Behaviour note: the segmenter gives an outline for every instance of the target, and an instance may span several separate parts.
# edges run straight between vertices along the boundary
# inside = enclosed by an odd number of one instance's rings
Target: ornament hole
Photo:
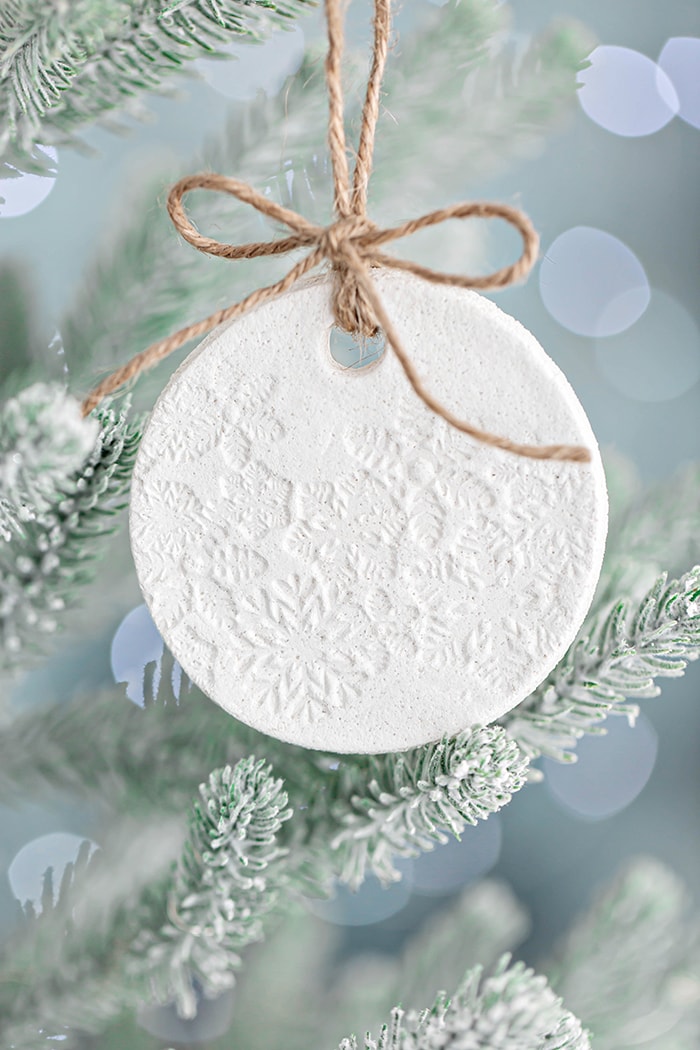
[[[358,372],[376,366],[384,356],[386,345],[384,334],[380,330],[375,337],[366,337],[360,334],[348,333],[333,325],[329,333],[329,347],[330,355],[335,366],[343,370]]]

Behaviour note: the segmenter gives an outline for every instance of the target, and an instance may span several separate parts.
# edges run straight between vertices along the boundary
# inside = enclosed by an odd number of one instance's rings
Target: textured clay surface
[[[307,747],[343,752],[377,752],[407,748],[495,719],[516,705],[545,677],[573,640],[591,601],[603,554],[607,515],[604,476],[593,432],[568,382],[530,334],[485,297],[459,289],[429,285],[414,276],[381,272],[376,279],[388,310],[431,391],[458,414],[478,425],[522,442],[584,444],[594,452],[592,465],[532,461],[480,445],[446,425],[415,397],[390,350],[374,368],[348,373],[333,363],[328,348],[331,319],[327,279],[307,284],[209,336],[174,375],[153,410],[134,473],[130,523],[134,559],[143,593],[163,638],[192,679],[231,714],[262,731]]]

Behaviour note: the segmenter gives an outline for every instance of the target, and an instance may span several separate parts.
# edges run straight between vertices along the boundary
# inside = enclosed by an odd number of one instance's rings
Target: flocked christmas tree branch
[[[657,696],[660,691],[654,679],[682,676],[688,661],[700,657],[700,569],[699,565],[676,581],[669,582],[663,574],[640,601],[623,600],[617,603],[599,625],[579,639],[544,683],[502,720],[510,733],[531,759],[543,754],[560,761],[574,761],[571,750],[584,733],[601,732],[600,724],[611,710],[634,718],[637,707],[623,703],[628,698]]]
[[[250,758],[212,774],[201,788],[182,847],[176,833],[164,838],[152,825],[140,833],[142,851],[148,838],[152,883],[129,887],[133,893],[128,903],[119,877],[109,879],[109,866],[118,854],[114,848],[88,865],[80,863],[77,878],[70,871],[63,880],[57,906],[45,908],[16,944],[7,944],[0,967],[0,1031],[4,1045],[24,1046],[32,1031],[43,1025],[76,1025],[87,1031],[99,1031],[105,1020],[143,998],[147,988],[166,1001],[174,999],[184,1017],[193,1015],[196,1003],[193,981],[196,977],[212,996],[234,983],[241,948],[263,936],[263,919],[278,906],[279,889],[284,885],[286,851],[277,844],[278,831],[291,815],[281,781],[274,778],[266,764]],[[173,875],[163,877],[175,847],[180,851]],[[51,944],[50,961],[36,969],[46,944]],[[99,898],[103,918],[96,923],[95,904]],[[87,915],[74,917],[74,909],[82,910],[87,896]],[[130,863],[142,871],[131,848]],[[90,958],[99,957],[100,965],[89,967]],[[80,988],[76,987],[76,967],[81,973]]]
[[[356,884],[368,866],[386,879],[392,878],[391,856],[427,848],[450,832],[502,805],[523,781],[525,760],[499,727],[492,727],[406,754],[344,761],[338,771],[322,768],[303,754],[287,758],[293,786],[296,778],[295,803],[306,808],[304,820],[296,819],[290,862],[283,879],[290,888],[298,875],[309,882],[309,871],[326,880],[335,869]],[[653,674],[682,673],[683,661],[697,650],[698,610],[698,571],[685,576],[678,586],[666,586],[663,579],[636,608],[620,604],[597,632],[577,645],[553,678],[558,685],[551,710],[542,711],[538,693],[519,711],[510,728],[530,751],[542,752],[541,739],[548,740],[548,754],[574,742],[576,736],[623,696],[651,693]],[[152,944],[169,974],[169,964],[179,958],[172,922],[150,922]],[[53,758],[54,776],[66,762],[59,741],[75,740],[75,712],[49,712],[55,726],[74,724],[68,732],[49,734],[60,745]],[[137,779],[143,776],[151,757],[147,750],[129,771]],[[5,739],[8,756],[20,750],[11,730]],[[186,969],[180,969],[177,990],[185,1004]],[[196,936],[189,945],[200,950],[203,969],[208,956]],[[208,900],[199,903],[216,913],[216,895],[212,890]],[[50,759],[42,770],[50,782],[52,776]],[[161,675],[161,690],[167,691],[167,676]],[[70,766],[80,769],[77,751]],[[26,733],[31,724],[29,720],[18,727]],[[41,461],[41,442],[37,442],[37,462]],[[132,711],[139,717],[148,718],[149,712]],[[253,926],[259,930],[259,917],[253,915]],[[31,488],[29,469],[24,487]],[[103,757],[96,751],[97,766]],[[228,961],[237,962],[236,951]],[[591,688],[596,673],[598,686]]]
[[[75,600],[76,592],[93,577],[93,561],[104,549],[106,537],[115,530],[117,513],[125,506],[133,463],[140,438],[140,426],[128,422],[125,412],[118,413],[108,407],[87,422],[81,420],[77,403],[59,387],[37,384],[4,405],[0,411],[0,491],[3,495],[5,524],[0,542],[0,669],[27,663],[30,653],[37,651],[40,635],[55,633],[61,613]]]
[[[397,217],[397,186],[401,186],[400,208],[410,210],[415,199],[425,205],[435,200],[436,186],[456,185],[496,167],[558,124],[575,98],[575,76],[592,44],[587,32],[575,23],[560,23],[532,41],[513,71],[505,43],[508,12],[487,0],[447,4],[420,33],[406,35],[399,50],[391,56],[385,82],[389,114],[382,118],[370,204],[376,219]],[[91,268],[80,295],[60,327],[74,369],[98,366],[106,369],[207,312],[225,299],[229,303],[256,284],[272,280],[282,272],[277,261],[211,265],[178,241],[163,208],[153,204],[182,172],[170,171],[157,178],[126,206],[118,236]],[[318,57],[311,54],[280,98],[252,103],[232,117],[227,133],[186,168],[224,171],[266,190],[282,204],[302,211],[313,221],[325,221],[331,209],[331,183],[324,132],[328,112]],[[197,219],[209,229],[234,229],[240,240],[259,240],[260,226],[253,215],[209,195],[197,207]],[[438,159],[443,170],[426,185],[425,175],[415,161],[417,149]],[[350,56],[350,84],[367,76],[363,64]],[[478,80],[478,105],[465,100],[465,85]],[[427,56],[441,54],[440,84],[434,87],[435,65]],[[355,92],[347,90],[349,124],[357,121],[352,109]],[[285,157],[280,165],[279,125],[284,124]],[[131,305],[127,318],[122,308],[126,297]],[[463,131],[458,137],[453,134],[456,123]],[[449,135],[450,149],[442,148]]]
[[[558,992],[563,995],[568,1005],[584,1018],[593,1033],[595,1047],[604,1050],[626,1050],[651,1040],[654,1050],[693,1050],[700,1039],[700,926],[687,887],[667,868],[656,860],[645,856],[628,865],[598,897],[587,915],[580,918],[568,935],[556,962],[550,968],[550,976]]]
[[[251,0],[70,0],[7,0],[0,8],[0,154],[14,147],[7,155],[26,170],[22,160],[36,143],[53,144],[74,140],[75,134],[90,123],[110,117],[130,100],[160,89],[173,74],[185,70],[190,60],[212,53],[237,36],[258,41],[268,27],[283,24],[304,8],[305,0]]]
[[[125,1007],[141,1000],[152,977],[162,997],[177,996],[184,1013],[193,1010],[192,977],[213,992],[229,983],[243,946],[259,938],[278,906],[339,874],[356,884],[369,869],[390,881],[394,855],[412,855],[502,806],[523,781],[527,756],[543,753],[561,757],[611,709],[624,710],[625,697],[652,695],[654,677],[678,673],[698,651],[698,572],[688,574],[673,586],[663,581],[641,600],[611,565],[600,601],[610,616],[591,628],[540,690],[507,720],[507,729],[490,727],[404,754],[335,761],[275,744],[242,729],[194,692],[175,705],[166,659],[158,687],[161,703],[139,712],[114,691],[18,720],[3,736],[0,791],[31,792],[37,783],[98,791],[114,812],[136,806],[166,822],[170,813],[180,815],[200,779],[204,783],[183,844],[182,818],[131,833],[143,855],[118,869],[119,829],[105,829],[105,858],[64,879],[56,909],[47,883],[42,916],[30,917],[0,962],[0,1002],[4,1045],[34,1050],[39,1026],[63,1033],[65,1024],[97,1033]],[[124,498],[139,432],[114,414],[100,421],[101,435],[59,426],[69,403],[61,393],[50,410],[35,393],[12,403],[0,429],[0,470],[8,471],[0,527],[8,536],[0,545],[4,638],[33,643],[39,621],[48,629],[87,575],[84,561],[96,551],[107,516]],[[518,144],[556,117],[573,89],[573,72],[586,49],[579,34],[554,33],[536,43],[520,62],[517,88],[498,94],[507,58],[481,64],[503,11],[474,0],[437,12],[434,29],[396,63],[398,129],[383,138],[398,159],[390,174],[410,193],[429,192],[412,162],[413,133],[434,144],[468,111],[461,90],[470,98],[468,134],[451,140],[455,169],[467,170],[474,155],[492,159],[504,151],[504,132]],[[560,991],[611,1048],[634,1044],[635,996],[644,984],[663,986],[656,1017],[676,1019],[674,1050],[697,1045],[697,1031],[678,1005],[688,993],[688,939],[676,954],[678,909],[659,907],[655,891],[667,884],[651,876],[637,895],[627,883],[576,940],[556,972]],[[64,326],[69,356],[91,370],[124,355],[125,342],[143,345],[210,305],[212,294],[231,293],[231,276],[172,253],[160,221],[137,211],[111,262],[104,264],[89,295]],[[386,1050],[472,1045],[524,1050],[587,1046],[579,1025],[541,980],[519,966],[482,980],[474,973],[451,1007],[441,998],[432,1013],[399,1017],[380,1038]],[[314,130],[323,127],[324,99],[307,66],[291,95],[290,146],[300,158],[291,193],[315,193],[325,205],[327,178],[323,160],[312,160]],[[280,121],[282,106],[251,106],[242,122],[264,118],[239,155],[230,135],[216,163],[261,182],[279,169],[266,122]],[[425,85],[436,72],[423,58],[439,49],[443,104],[427,105]],[[628,523],[640,542],[626,545],[641,565],[656,527],[639,530],[639,515]],[[599,950],[601,929],[612,913],[624,953]],[[17,420],[31,433],[23,460],[2,459],[2,448],[18,447]],[[619,993],[619,1007],[606,1011],[596,977],[604,972]],[[126,283],[142,288],[143,300],[131,304],[128,332],[121,317]],[[655,971],[637,963],[640,953],[654,954]],[[242,757],[255,748],[274,767]],[[287,182],[269,182],[286,204]],[[253,1037],[236,1044],[264,1043],[257,1026]],[[81,1038],[65,1029],[67,1050]],[[60,102],[82,83],[77,75]],[[28,653],[12,641],[22,664]],[[124,881],[138,871],[138,886]]]
[[[141,931],[125,949],[124,970],[135,979],[148,980],[164,999],[175,997],[183,1014],[192,1012],[194,977],[211,995],[229,985],[239,964],[241,948],[263,935],[263,919],[276,909],[281,888],[286,906],[303,891],[327,892],[333,874],[351,865],[345,876],[359,882],[370,864],[387,879],[392,875],[391,859],[394,854],[413,855],[443,838],[445,830],[456,831],[504,804],[522,782],[524,762],[513,744],[505,741],[503,731],[492,727],[443,745],[431,745],[407,757],[387,755],[375,762],[374,775],[395,793],[382,795],[369,807],[348,787],[332,790],[335,798],[324,820],[319,807],[311,810],[308,797],[291,821],[286,792],[265,764],[248,758],[212,774],[202,786],[178,868],[167,890],[161,881],[134,902],[128,914],[120,910],[119,921],[125,929]],[[55,1022],[62,1017],[60,1004],[52,1003]],[[289,832],[279,838],[283,823],[289,821]],[[76,954],[80,949],[69,942],[67,950]],[[320,782],[315,791],[323,798]]]
[[[198,979],[208,995],[214,996],[233,984],[242,948],[264,936],[264,920],[279,908],[281,893],[288,885],[288,850],[278,843],[282,825],[292,817],[282,780],[275,778],[266,763],[251,757],[212,773],[200,790],[200,797],[194,808],[189,834],[167,896],[167,922],[158,930],[144,930],[131,947],[131,953],[160,1000],[175,999],[183,1016],[194,1016],[197,1007],[192,979]]]
[[[251,956],[236,991],[236,1002],[231,1031],[216,1048],[257,1045],[295,1050],[336,1046],[342,1034],[355,1032],[360,1043],[367,1028],[376,1035],[398,1001],[414,1017],[439,989],[453,989],[462,979],[465,970],[483,962],[488,975],[502,952],[513,948],[525,935],[525,914],[505,886],[489,880],[464,891],[460,898],[409,938],[401,955],[354,956],[343,960],[334,980],[328,977],[342,934],[309,916],[287,923]],[[579,1016],[594,1045],[607,1050],[632,1050],[644,1045],[649,1050],[694,1050],[700,1028],[700,983],[697,978],[697,919],[688,908],[688,892],[661,862],[645,858],[632,861],[574,926],[555,965],[539,967],[567,1008]],[[494,985],[493,1010],[501,1009],[504,1019],[513,1017],[512,1006]],[[480,1046],[473,1031],[459,1029],[465,1046]],[[313,1009],[298,1013],[298,1003],[313,1003]],[[297,966],[299,958],[309,959],[305,968]],[[438,1029],[436,1034],[448,1037],[449,1029]],[[557,1043],[535,1043],[539,1050]],[[266,991],[274,982],[274,1000]]]
[[[343,881],[356,888],[371,870],[386,884],[401,878],[393,863],[396,857],[413,857],[442,843],[501,808],[525,782],[527,761],[518,748],[498,726],[476,727],[453,738],[402,753],[376,756],[340,764],[336,797],[321,798],[321,806],[327,815],[311,810],[310,821],[317,827],[316,835],[322,842],[327,832],[334,864]]]
[[[164,941],[154,944],[151,926],[159,921],[161,910],[155,894],[144,894],[130,915],[118,907],[111,910],[109,923],[97,943],[93,929],[90,947],[94,956],[98,943],[105,949],[98,966],[87,972],[83,959],[79,1005],[75,992],[75,966],[80,964],[80,949],[87,950],[88,925],[72,911],[83,900],[85,867],[100,868],[99,860],[87,866],[87,849],[64,877],[56,906],[52,905],[52,887],[47,879],[43,914],[33,918],[19,958],[28,958],[27,941],[32,942],[31,955],[54,939],[51,956],[57,962],[55,941],[61,918],[77,942],[60,937],[59,959],[68,950],[74,970],[56,973],[41,966],[26,985],[17,961],[6,971],[1,1033],[16,1050],[29,1050],[38,1030],[49,1024],[55,1032],[77,1023],[84,1032],[98,1031],[127,1005],[136,1002],[140,984],[148,980],[167,998],[174,993],[185,1016],[193,1014],[197,1003],[190,982],[193,969],[210,995],[231,985],[240,947],[260,936],[259,915],[275,906],[274,866],[283,856],[275,844],[275,835],[286,816],[284,794],[261,763],[246,762],[202,791],[202,807],[208,816],[193,825],[170,894],[168,914],[179,905],[177,924],[166,928],[181,947],[172,956],[163,952]],[[544,981],[520,964],[508,968],[506,959],[483,981],[479,966],[469,973],[451,1003],[440,995],[433,1010],[418,1014],[394,1010],[391,1026],[379,1033],[379,1045],[389,1048],[447,1046],[469,1037],[476,1049],[539,1050],[543,1045],[581,1050],[589,1045],[576,1018],[565,1009]],[[122,963],[109,947],[109,935],[132,938]],[[185,916],[200,928],[199,936],[182,936]],[[213,912],[211,895],[202,894],[202,885],[217,885]],[[346,1050],[356,1045],[352,1038],[340,1044]]]
[[[354,1035],[342,1041],[338,1050],[427,1050],[540,1050],[545,1047],[555,1050],[589,1050],[590,1042],[578,1019],[568,1011],[543,978],[520,963],[510,965],[506,956],[490,976],[483,977],[479,967],[469,972],[453,997],[439,995],[432,1008],[419,1012],[412,1011],[405,1013],[399,1006],[392,1011],[391,1021],[382,1028],[375,1040],[368,1034],[360,1042]]]

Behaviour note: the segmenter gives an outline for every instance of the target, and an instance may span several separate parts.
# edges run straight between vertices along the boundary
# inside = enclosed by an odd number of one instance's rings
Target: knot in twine
[[[184,177],[170,189],[167,205],[169,215],[180,236],[202,253],[228,259],[249,259],[283,254],[300,249],[311,249],[282,279],[148,347],[100,383],[83,401],[83,415],[90,413],[101,400],[187,342],[289,290],[305,274],[325,261],[332,271],[332,307],[335,323],[345,331],[366,337],[374,336],[380,328],[418,398],[450,425],[485,444],[529,458],[590,463],[590,453],[585,447],[568,445],[523,445],[483,430],[457,417],[427,390],[408,355],[370,276],[372,268],[387,267],[412,273],[432,283],[475,289],[503,288],[527,276],[537,258],[539,239],[528,217],[520,209],[493,202],[465,202],[439,209],[394,227],[381,229],[365,214],[381,88],[389,41],[390,0],[375,0],[373,56],[363,109],[359,143],[351,186],[344,126],[341,75],[343,28],[339,0],[324,0],[329,44],[325,67],[329,106],[328,140],[333,174],[335,220],[324,228],[271,200],[238,179],[208,172]],[[523,239],[523,251],[517,262],[484,276],[449,275],[387,254],[381,249],[387,243],[451,219],[471,218],[501,218],[517,229]],[[219,242],[200,233],[184,211],[183,198],[195,189],[226,193],[289,228],[289,235],[279,240],[236,245]]]
[[[324,230],[319,238],[318,247],[332,267],[333,281],[331,302],[335,322],[342,330],[366,337],[376,336],[379,326],[369,300],[358,283],[356,275],[356,258],[371,265],[376,263],[372,249],[377,240],[375,235],[380,232],[376,224],[365,215],[351,215],[339,219]]]

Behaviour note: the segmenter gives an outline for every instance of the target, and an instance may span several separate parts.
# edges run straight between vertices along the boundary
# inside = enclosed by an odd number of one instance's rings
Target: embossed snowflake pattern
[[[398,412],[394,428],[359,425],[349,425],[344,436],[344,444],[347,451],[357,462],[380,474],[390,481],[403,476],[413,485],[428,487],[439,477],[446,480],[454,476],[462,476],[471,456],[471,448],[465,437],[436,416],[408,411],[404,408]]]
[[[439,670],[459,655],[458,642],[449,623],[456,614],[454,607],[446,608],[443,592],[439,586],[422,587],[419,596],[402,600],[399,605],[386,588],[369,587],[362,599],[362,607],[375,627],[378,636],[389,651],[398,651],[413,664],[419,667],[429,667]]]
[[[208,575],[233,594],[243,585],[257,579],[268,570],[268,562],[254,548],[241,546],[231,539],[231,527],[221,524],[209,532],[196,544],[190,545],[181,555],[181,562],[188,575],[202,576]]]
[[[246,539],[256,541],[262,539],[272,528],[284,528],[290,524],[292,487],[291,482],[274,474],[260,462],[251,461],[240,471],[229,473],[220,479],[221,494],[224,498],[227,519],[233,522]]]
[[[278,442],[285,434],[284,428],[273,409],[274,396],[278,383],[274,377],[266,377],[255,382],[240,381],[237,383],[236,400],[242,407],[238,422],[239,429],[255,447],[264,447]]]
[[[337,568],[346,584],[361,584],[378,573],[395,573],[398,553],[407,522],[406,512],[394,498],[384,482],[366,471],[357,471],[330,482],[326,481],[298,486],[295,499],[295,520],[284,541],[287,550],[305,564],[330,564]]]
[[[237,607],[235,636],[232,640],[229,662],[231,673],[244,676],[254,700],[276,716],[306,719],[311,722],[331,709],[347,707],[357,697],[363,683],[386,668],[390,654],[374,632],[369,618],[363,609],[344,603],[337,586],[309,573],[305,578],[294,574],[287,579],[279,579],[241,598]]]
[[[495,582],[497,569],[491,556],[487,534],[502,507],[488,477],[480,474],[461,435],[438,420],[420,425],[406,412],[395,432],[386,428],[350,426],[345,435],[345,447],[354,458],[367,462],[376,478],[381,480],[406,516],[405,538],[407,542],[405,564],[418,566],[415,582],[456,581],[468,589],[477,591]],[[514,561],[515,543],[510,551]]]
[[[339,434],[340,454],[333,469],[312,455],[312,480],[300,454],[302,480],[282,475],[274,445],[286,437],[281,418],[291,419],[275,378],[250,381],[240,376],[240,364],[226,361],[217,376],[203,376],[202,411],[194,422],[180,391],[163,400],[155,421],[160,436],[138,465],[149,506],[131,516],[135,544],[146,553],[141,574],[158,625],[200,668],[196,680],[222,697],[234,690],[281,723],[313,723],[360,702],[392,664],[408,664],[412,671],[455,669],[488,691],[502,690],[504,667],[514,680],[535,658],[557,650],[562,625],[574,616],[577,581],[585,576],[590,556],[587,528],[561,528],[563,500],[583,516],[594,513],[593,495],[582,496],[576,467],[522,463],[480,447],[412,401],[401,406],[389,425],[359,425],[350,419]]]

